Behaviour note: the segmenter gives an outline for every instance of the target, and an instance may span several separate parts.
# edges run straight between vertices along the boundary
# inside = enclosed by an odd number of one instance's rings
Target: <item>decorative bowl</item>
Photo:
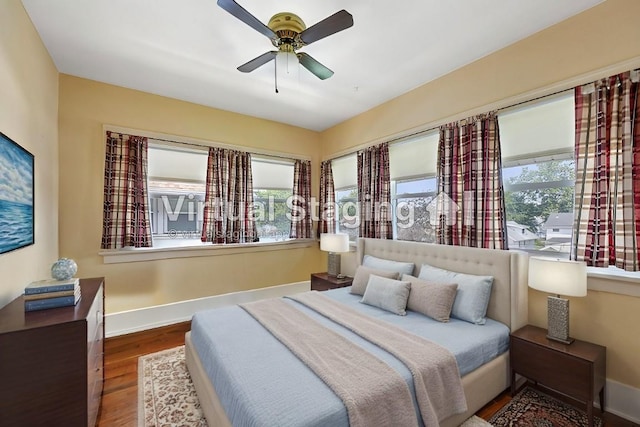
[[[57,280],[67,280],[72,278],[77,272],[77,265],[75,261],[71,259],[65,258],[61,258],[54,263],[51,268],[51,273],[53,278]]]

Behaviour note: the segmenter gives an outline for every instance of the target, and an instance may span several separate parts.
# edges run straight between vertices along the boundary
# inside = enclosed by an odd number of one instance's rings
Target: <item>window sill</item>
[[[631,296],[640,297],[640,273],[636,272],[628,272],[623,270],[591,267],[587,267],[588,285],[589,290],[599,291]]]
[[[104,250],[97,253],[102,256],[104,264],[136,262],[140,262],[165,259],[228,255],[247,253],[304,248],[309,247],[317,243],[317,239],[294,239],[294,240],[271,242],[263,242],[236,244],[212,244],[208,243],[194,242],[188,246],[157,247],[147,248],[127,248],[112,250]]]

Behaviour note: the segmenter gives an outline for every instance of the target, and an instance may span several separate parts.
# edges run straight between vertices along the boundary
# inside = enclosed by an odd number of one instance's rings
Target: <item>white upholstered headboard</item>
[[[491,318],[506,324],[513,331],[527,324],[528,317],[527,296],[527,253],[514,251],[483,249],[392,240],[360,238],[357,244],[358,250],[357,261],[360,265],[365,254],[390,260],[411,262],[415,264],[414,275],[418,277],[422,263],[445,269],[462,273],[493,276],[494,280],[487,315]]]

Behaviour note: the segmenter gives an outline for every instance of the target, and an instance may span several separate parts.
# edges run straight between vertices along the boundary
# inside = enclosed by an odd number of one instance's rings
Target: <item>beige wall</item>
[[[104,276],[106,280],[106,311],[110,313],[224,293],[308,280],[311,272],[322,269],[324,258],[316,245],[305,249],[286,250],[115,264],[105,264],[99,255],[101,235],[103,200],[104,148],[103,124],[107,124],[246,147],[249,152],[253,149],[288,153],[311,158],[313,165],[313,192],[317,191],[320,150],[318,133],[312,131],[215,109],[66,75],[61,75],[59,113],[60,159],[60,254],[77,260],[80,277]]]
[[[19,0],[2,0],[0,5],[0,130],[35,156],[35,244],[0,256],[0,308],[22,293],[25,285],[35,280],[50,277],[50,266],[58,257],[58,125],[58,72]]]
[[[324,160],[364,144],[381,141],[386,137],[442,123],[444,119],[461,118],[463,113],[570,79],[632,59],[640,57],[640,27],[636,18],[640,15],[640,0],[608,0],[598,6],[508,47],[321,133]],[[572,332],[576,337],[608,346],[607,377],[640,389],[640,368],[637,363],[640,346],[636,330],[640,320],[640,298],[631,297],[602,292],[589,291],[588,297],[572,300]],[[529,303],[530,323],[546,327],[546,295],[531,290]],[[640,66],[640,60],[634,66]]]

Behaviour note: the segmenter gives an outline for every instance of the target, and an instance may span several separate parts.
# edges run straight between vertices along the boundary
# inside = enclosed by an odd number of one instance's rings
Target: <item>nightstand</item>
[[[604,412],[604,390],[606,378],[606,347],[578,340],[569,345],[554,341],[546,338],[547,330],[528,325],[511,334],[510,345],[511,385],[511,395],[516,394],[515,375],[519,374],[536,383],[557,391],[582,402],[586,403],[589,426],[593,426],[593,400],[598,393],[600,406]]]
[[[311,274],[311,290],[322,291],[344,287],[351,286],[353,279],[352,277],[337,278],[336,276],[331,276],[325,272],[320,273],[315,273]]]

